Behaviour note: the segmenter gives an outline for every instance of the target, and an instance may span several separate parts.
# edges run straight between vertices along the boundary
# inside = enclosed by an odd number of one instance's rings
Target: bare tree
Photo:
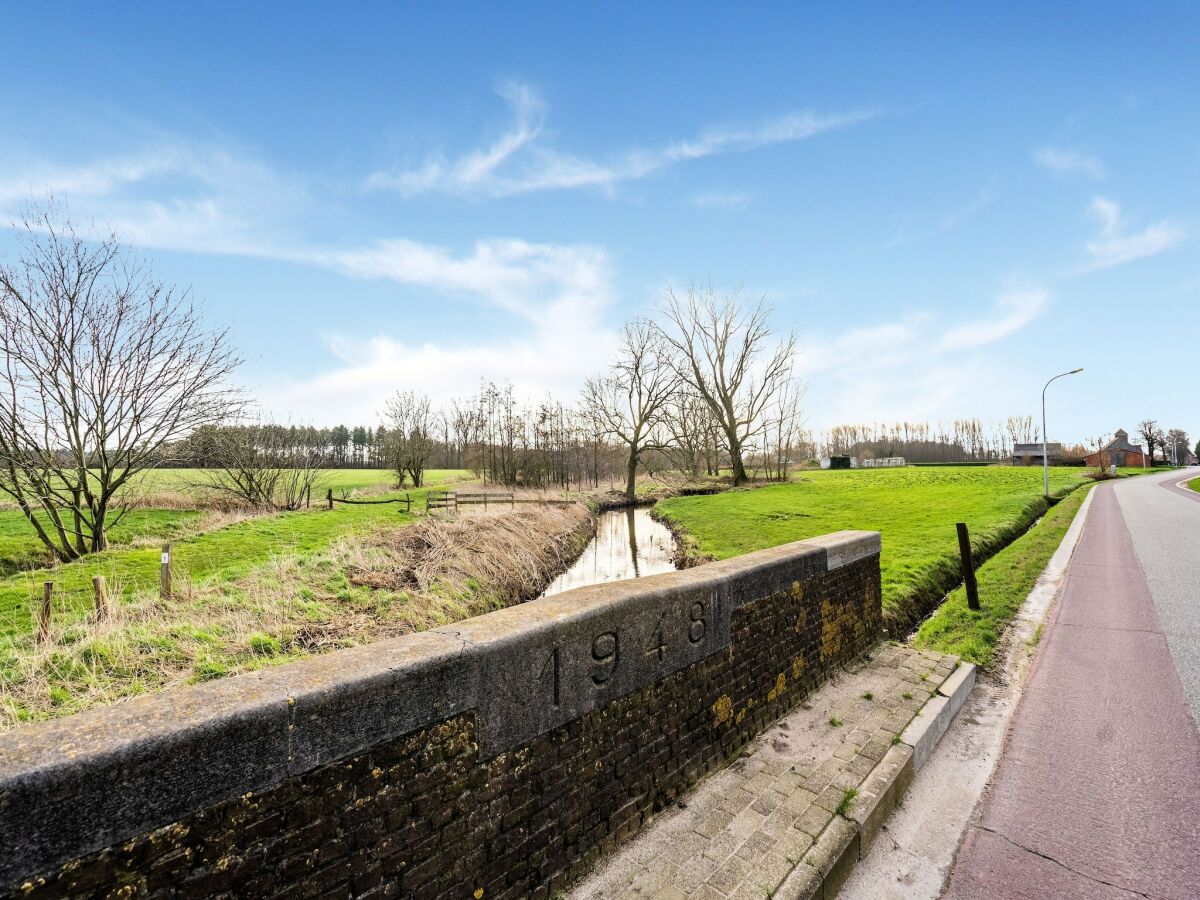
[[[428,396],[411,391],[399,391],[387,402],[386,413],[391,429],[391,458],[400,484],[403,485],[406,476],[411,478],[414,487],[422,487],[424,471],[437,443],[433,432],[434,418]]]
[[[129,508],[122,492],[135,475],[155,464],[171,446],[193,430],[228,415],[239,401],[227,380],[240,361],[228,345],[226,331],[208,331],[187,292],[162,283],[111,234],[92,241],[76,232],[53,205],[26,214],[20,236],[21,253],[15,263],[0,266],[0,489],[13,498],[40,539],[59,559],[68,560],[107,547],[107,532]]]
[[[673,458],[677,467],[690,478],[698,479],[702,465],[706,465],[708,474],[712,474],[715,462],[711,452],[715,427],[712,415],[706,402],[695,392],[688,388],[678,389],[665,411],[664,424],[670,437],[668,452]]]
[[[1139,423],[1138,428],[1138,434],[1146,444],[1150,465],[1153,467],[1155,446],[1157,445],[1160,432],[1159,426],[1156,421],[1147,419]]]
[[[662,425],[668,402],[678,386],[679,378],[666,356],[666,347],[658,329],[646,321],[636,321],[623,325],[617,357],[605,377],[587,379],[582,398],[585,411],[603,433],[619,440],[627,450],[625,494],[632,501],[636,496],[636,475],[642,455],[649,449],[662,449],[665,444]]]
[[[735,485],[748,480],[742,455],[748,442],[762,429],[764,414],[775,395],[791,380],[796,335],[790,334],[772,348],[768,306],[763,299],[752,303],[743,299],[738,291],[719,299],[711,288],[701,290],[691,287],[683,300],[668,289],[661,309],[668,322],[660,331],[674,352],[673,357],[677,373],[707,404],[723,437],[729,455]]]
[[[797,380],[793,379],[784,383],[776,393],[767,411],[764,432],[764,461],[767,477],[787,481],[794,449],[803,441],[802,429],[803,421],[801,405],[805,392],[805,386]]]

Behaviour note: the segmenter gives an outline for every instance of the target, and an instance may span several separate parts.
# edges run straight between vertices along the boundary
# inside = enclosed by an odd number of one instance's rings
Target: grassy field
[[[976,570],[981,610],[972,611],[968,608],[964,589],[960,587],[951,592],[947,599],[919,628],[914,638],[916,646],[958,656],[987,668],[991,665],[1001,634],[1016,613],[1061,542],[1087,494],[1085,489],[1071,494],[1049,511],[1034,527]]]
[[[1044,510],[1041,469],[1000,467],[926,467],[851,471],[812,471],[803,473],[798,482],[710,496],[676,498],[659,503],[659,513],[685,532],[694,553],[721,558],[844,529],[880,530],[883,545],[881,562],[885,616],[894,635],[913,627],[961,578],[955,522],[968,522],[977,563],[1023,532]],[[1051,470],[1051,492],[1061,497],[1086,482],[1085,469],[1057,468]]]
[[[331,512],[314,500],[314,509],[263,516],[212,515],[210,527],[196,532],[194,526],[206,524],[203,513],[192,510],[133,510],[112,535],[113,548],[72,563],[11,573],[0,579],[0,638],[28,633],[32,626],[31,610],[45,580],[55,582],[55,617],[81,616],[91,602],[91,577],[104,574],[114,592],[129,593],[158,583],[159,545],[165,539],[173,540],[175,567],[180,578],[232,580],[274,556],[322,549],[339,536],[402,518],[396,505],[336,505]],[[27,561],[42,558],[41,545],[18,511],[0,511],[0,553],[6,559]],[[389,484],[390,472],[372,470],[340,470],[332,473],[329,482],[339,497],[342,490],[384,488]],[[428,488],[472,477],[466,470],[434,470],[428,473],[427,488],[409,492],[419,506]],[[164,484],[176,485],[184,476],[178,470],[148,473]],[[384,492],[374,499],[401,495]]]
[[[205,526],[200,510],[185,508],[203,498],[203,472],[193,469],[164,469],[148,471],[140,476],[135,487],[137,495],[150,503],[150,507],[131,510],[121,522],[109,532],[110,545],[117,549],[139,542],[175,540]],[[18,508],[0,508],[0,579],[22,571],[51,565],[53,560]],[[350,469],[329,471],[323,478],[313,504],[330,488],[339,497],[345,492],[374,493],[390,489],[394,484],[394,474],[388,470]],[[431,470],[427,479],[429,486],[472,478],[467,470]],[[161,499],[161,508],[154,508],[155,498]],[[221,517],[212,517],[214,524],[222,521]]]
[[[136,480],[139,490],[151,493],[173,493],[196,494],[197,484],[203,482],[204,470],[190,469],[154,469],[141,474]],[[394,474],[391,470],[373,469],[335,469],[327,472],[322,480],[322,489],[334,488],[335,494],[342,490],[368,490],[392,486],[394,482]],[[460,473],[469,478],[463,470],[434,470],[429,474],[435,478]]]
[[[56,716],[181,680],[201,680],[338,646],[397,629],[404,630],[470,612],[490,599],[452,591],[414,604],[403,590],[380,591],[351,583],[352,573],[364,569],[381,550],[362,549],[377,535],[389,534],[418,518],[427,490],[472,478],[463,470],[429,471],[425,488],[410,491],[414,513],[404,513],[397,504],[316,504],[309,510],[265,515],[189,510],[135,510],[113,534],[114,548],[71,563],[19,572],[0,579],[0,729],[29,719]],[[375,500],[403,495],[389,488],[390,473],[352,470],[332,473],[336,497],[344,491],[364,490]],[[40,645],[33,640],[33,613],[45,581],[54,583],[52,640]],[[27,525],[0,512],[0,546],[17,559],[29,560]],[[169,604],[158,600],[160,544],[165,537],[173,541],[174,595]],[[102,624],[92,621],[92,576],[105,575],[113,602],[112,618]],[[182,472],[156,472],[157,489],[173,491],[186,482]]]
[[[1200,492],[1200,478],[1196,478],[1189,482],[1189,486],[1193,491]]]

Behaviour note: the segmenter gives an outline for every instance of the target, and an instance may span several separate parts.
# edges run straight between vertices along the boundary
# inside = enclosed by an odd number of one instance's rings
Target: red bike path
[[[1096,487],[1079,545],[1072,556],[1061,596],[1045,628],[1040,647],[978,820],[968,828],[944,896],[958,900],[1024,898],[1200,898],[1200,737],[1112,485]]]

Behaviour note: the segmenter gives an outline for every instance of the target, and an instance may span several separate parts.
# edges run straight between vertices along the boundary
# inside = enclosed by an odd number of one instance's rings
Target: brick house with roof
[[[1130,444],[1128,434],[1124,429],[1119,429],[1115,432],[1114,439],[1104,446],[1099,452],[1090,454],[1086,458],[1086,465],[1091,467],[1104,468],[1114,465],[1120,467],[1146,467],[1150,465],[1148,458],[1141,445]]]

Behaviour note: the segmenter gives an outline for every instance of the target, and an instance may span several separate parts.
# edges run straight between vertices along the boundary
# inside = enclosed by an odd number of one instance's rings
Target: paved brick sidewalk
[[[769,897],[829,825],[848,790],[858,788],[914,716],[956,666],[957,658],[883,644],[870,660],[837,677],[752,742],[732,765],[704,781],[677,805],[660,814],[632,841],[569,894],[574,900],[639,898],[716,900]]]

